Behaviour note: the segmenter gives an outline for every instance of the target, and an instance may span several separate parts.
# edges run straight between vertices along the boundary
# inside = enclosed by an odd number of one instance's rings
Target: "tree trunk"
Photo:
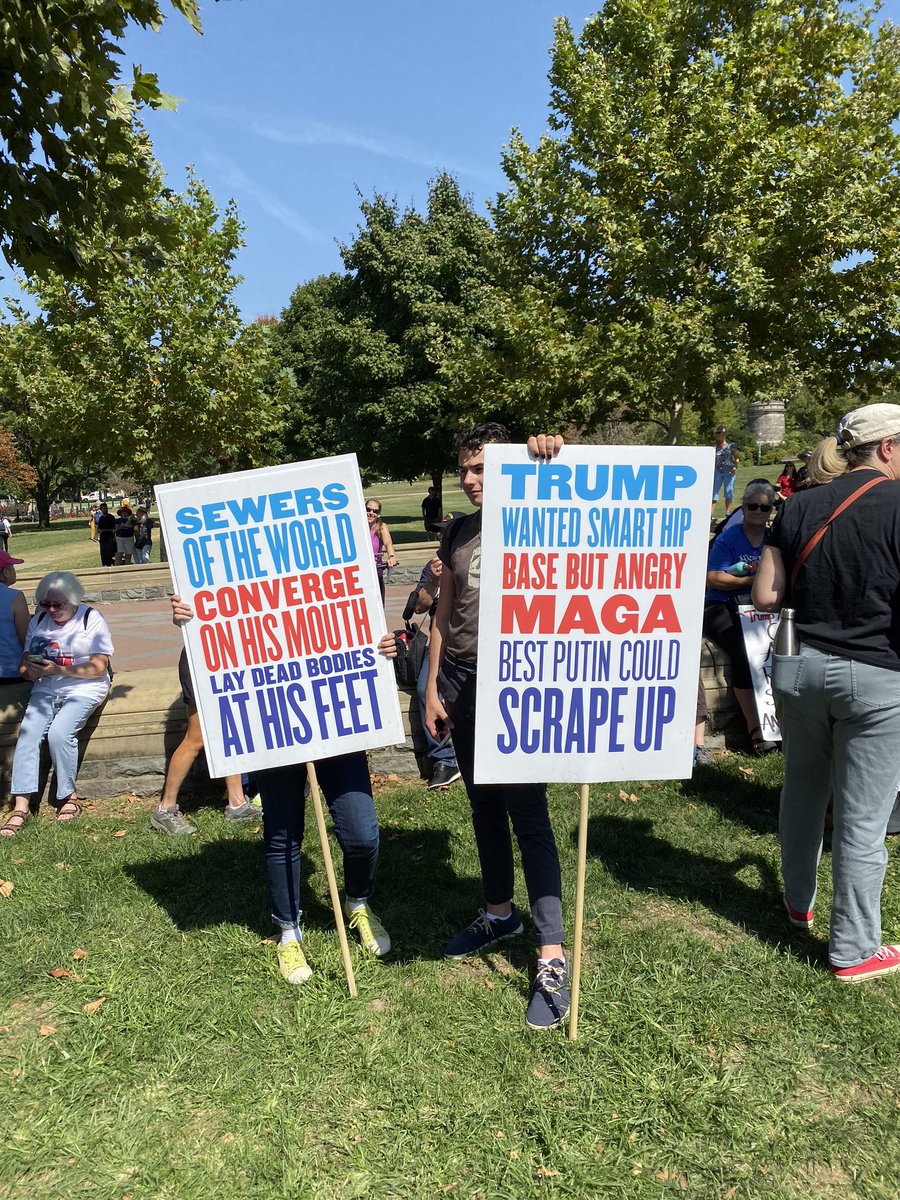
[[[49,490],[38,481],[33,492],[38,520],[38,528],[44,530],[49,530],[51,525],[50,518],[50,510],[51,500]]]
[[[670,418],[666,436],[666,445],[680,445],[682,434],[682,426],[685,407],[684,399],[680,399],[675,402],[670,413]]]

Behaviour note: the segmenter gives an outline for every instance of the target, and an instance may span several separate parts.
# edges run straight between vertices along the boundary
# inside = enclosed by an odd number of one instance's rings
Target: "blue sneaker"
[[[570,995],[567,965],[562,959],[553,959],[546,963],[538,963],[536,976],[526,1014],[526,1023],[530,1029],[547,1030],[561,1023],[568,1015],[570,1004]]]
[[[479,910],[478,916],[472,924],[459,932],[449,941],[444,950],[444,957],[450,959],[462,959],[491,946],[499,941],[522,933],[524,929],[520,914],[514,905],[509,917],[499,920],[491,920],[484,910]]]

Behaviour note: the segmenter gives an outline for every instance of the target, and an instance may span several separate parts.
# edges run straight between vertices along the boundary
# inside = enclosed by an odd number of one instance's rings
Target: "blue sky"
[[[341,267],[338,243],[352,239],[359,217],[359,191],[370,197],[376,190],[421,208],[427,199],[427,181],[442,169],[452,170],[481,212],[504,183],[499,154],[515,125],[532,141],[546,127],[549,56],[554,18],[564,14],[578,29],[597,4],[518,0],[383,0],[377,4],[354,0],[223,0],[202,5],[202,39],[173,9],[159,35],[135,29],[125,42],[124,71],[134,62],[158,73],[163,89],[183,100],[177,112],[149,113],[145,120],[171,187],[181,189],[189,162],[222,204],[233,196],[247,229],[237,267],[245,279],[237,294],[245,319],[282,310],[298,283]]]

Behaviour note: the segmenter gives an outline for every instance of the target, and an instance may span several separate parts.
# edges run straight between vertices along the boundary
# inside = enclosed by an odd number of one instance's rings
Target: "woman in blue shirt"
[[[777,496],[771,485],[755,481],[748,485],[742,500],[743,522],[726,529],[712,544],[709,555],[703,627],[703,635],[718,645],[731,657],[733,691],[746,721],[754,753],[761,755],[777,749],[777,743],[765,740],[759,725],[751,676],[737,606],[750,603],[750,590],[767,537],[767,524]]]

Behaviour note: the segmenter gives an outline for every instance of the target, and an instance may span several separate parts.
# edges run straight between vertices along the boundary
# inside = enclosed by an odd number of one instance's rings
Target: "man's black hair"
[[[478,453],[487,444],[507,444],[511,441],[507,429],[502,425],[496,422],[487,422],[475,426],[461,432],[458,437],[456,446],[458,454],[464,452],[468,455]]]

